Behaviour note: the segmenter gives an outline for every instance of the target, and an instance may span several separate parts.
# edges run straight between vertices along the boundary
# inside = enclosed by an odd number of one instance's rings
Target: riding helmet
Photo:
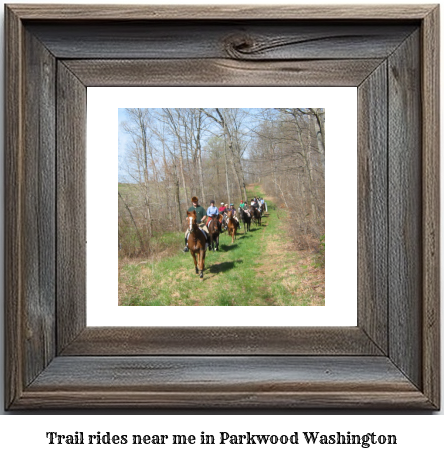
[[[194,202],[197,203],[198,202],[198,198],[195,196],[193,196],[191,200],[194,204]]]

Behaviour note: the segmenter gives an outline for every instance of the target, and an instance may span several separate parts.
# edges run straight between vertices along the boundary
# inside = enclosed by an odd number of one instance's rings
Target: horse
[[[224,214],[219,213],[218,217],[219,227],[220,233],[222,233],[224,228],[223,225],[224,218]]]
[[[215,251],[219,249],[219,242],[220,226],[221,216],[219,215],[213,215],[210,219],[207,225],[208,230],[210,234],[210,249]]]
[[[198,274],[200,268],[200,278],[203,278],[204,262],[205,264],[206,244],[207,240],[203,231],[201,230],[196,222],[196,211],[190,211],[192,212],[187,211],[187,217],[186,219],[189,226],[190,232],[188,239],[188,247],[193,258],[195,267],[196,274]],[[197,263],[196,257],[196,253],[198,256],[198,261]],[[199,261],[199,269],[198,267],[198,263]]]
[[[227,229],[228,220],[227,213],[225,210],[222,215],[221,213],[222,218],[220,219],[221,225],[221,232]]]
[[[262,204],[260,201],[259,204],[259,212],[262,218],[264,216],[265,208],[265,204]]]
[[[251,213],[252,215],[252,220],[257,224],[258,222],[261,227],[261,214],[259,210],[255,207],[254,206],[250,206]]]
[[[233,218],[233,214],[230,210],[228,213],[228,227],[227,231],[228,233],[232,238],[232,242],[233,244],[236,237],[236,233],[238,226],[238,222]]]
[[[251,219],[251,214],[247,211],[249,210],[244,210],[243,208],[239,207],[239,212],[241,220],[242,218],[242,222],[244,225],[244,234],[249,231],[250,231]]]

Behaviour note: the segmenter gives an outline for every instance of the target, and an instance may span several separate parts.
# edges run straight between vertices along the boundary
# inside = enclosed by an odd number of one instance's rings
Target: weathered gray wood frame
[[[167,7],[59,5],[24,5],[6,5],[6,370],[6,409],[111,407],[190,408],[417,408],[435,410],[440,406],[439,375],[439,11],[437,5],[316,7]],[[358,86],[358,326],[349,328],[229,328],[94,328],[85,326],[85,183],[86,87],[117,85],[239,85]]]

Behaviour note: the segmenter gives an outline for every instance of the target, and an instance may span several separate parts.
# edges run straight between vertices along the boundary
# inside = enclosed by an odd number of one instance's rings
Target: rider
[[[260,202],[260,206],[262,207],[265,212],[266,210],[265,202],[263,197],[260,197],[259,202]]]
[[[215,202],[216,201],[212,200],[210,201],[210,205],[207,210],[207,216],[210,217],[214,215],[219,215],[219,211],[217,207],[215,207]]]
[[[225,202],[221,202],[221,205],[218,210],[219,210],[219,213],[223,214],[223,211],[224,213],[226,209],[224,203]]]
[[[232,214],[233,219],[237,221],[238,226],[240,226],[240,225],[239,221],[237,217],[237,213],[233,203],[231,203],[230,206],[230,208],[228,209]]]
[[[240,203],[240,208],[244,209],[244,208],[246,204],[247,203],[242,202],[244,201],[242,199]]]
[[[215,207],[215,202],[216,201],[212,200],[210,201],[210,205],[207,210],[207,216],[209,221],[212,217],[214,215],[218,216],[219,215],[219,211],[217,207]],[[220,230],[220,223],[218,219],[217,221],[217,225]]]
[[[206,227],[204,222],[206,218],[205,211],[203,207],[198,204],[198,198],[194,195],[191,200],[192,202],[192,206],[187,210],[190,212],[195,211],[196,213],[196,222],[201,230],[205,231],[208,235],[209,233],[207,227]],[[184,252],[188,252],[189,250],[187,244],[187,239],[190,232],[189,228],[187,228],[187,230],[185,234],[185,245]]]

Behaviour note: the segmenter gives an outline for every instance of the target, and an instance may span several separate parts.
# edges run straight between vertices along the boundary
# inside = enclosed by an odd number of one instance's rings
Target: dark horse
[[[208,230],[210,234],[210,249],[215,251],[219,249],[219,235],[221,231],[220,230],[220,220],[221,216],[215,215],[213,215],[210,219],[207,225]]]
[[[239,207],[239,211],[240,217],[244,226],[244,234],[250,231],[251,219],[251,215],[249,212],[249,211],[242,209],[244,208]]]
[[[188,247],[193,258],[195,267],[196,274],[198,274],[200,268],[200,278],[203,278],[203,273],[205,260],[206,248],[206,236],[199,227],[196,222],[196,211],[190,211],[192,212],[187,211],[187,223],[189,227],[190,233],[188,239]],[[196,257],[196,253],[198,256],[198,263]]]
[[[255,207],[254,206],[250,206],[250,210],[252,215],[252,218],[253,222],[258,223],[261,225],[261,214],[259,210]]]

